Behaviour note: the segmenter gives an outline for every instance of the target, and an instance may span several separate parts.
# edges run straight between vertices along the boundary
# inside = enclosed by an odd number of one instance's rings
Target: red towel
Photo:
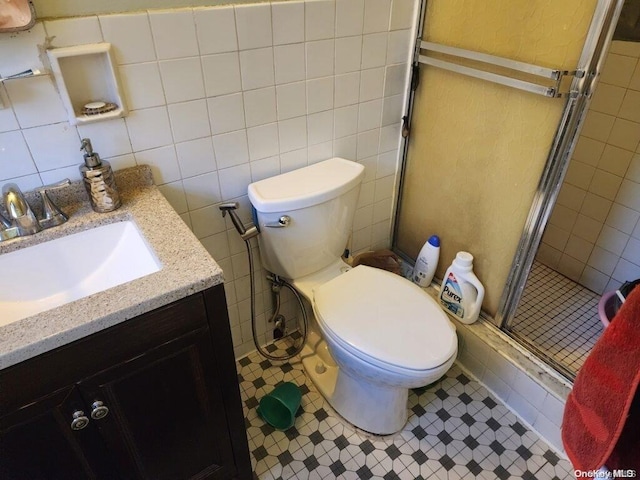
[[[562,438],[566,453],[577,470],[593,470],[605,465],[610,469],[631,469],[640,470],[640,394],[638,387],[640,380],[640,287],[632,291],[619,311],[594,347],[577,376],[565,407],[562,428]]]

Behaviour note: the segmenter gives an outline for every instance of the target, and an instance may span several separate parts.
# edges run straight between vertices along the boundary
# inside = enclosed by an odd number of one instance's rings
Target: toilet
[[[416,285],[396,274],[362,265],[352,268],[341,259],[351,231],[364,171],[362,164],[339,158],[333,158],[300,169],[252,183],[248,188],[248,195],[253,207],[254,220],[260,231],[258,239],[262,263],[265,269],[289,281],[307,301],[311,319],[307,339],[301,356],[305,371],[328,402],[347,421],[367,432],[384,435],[399,432],[407,422],[407,403],[409,389],[425,386],[441,378],[455,361],[457,350],[455,327],[433,298]]]

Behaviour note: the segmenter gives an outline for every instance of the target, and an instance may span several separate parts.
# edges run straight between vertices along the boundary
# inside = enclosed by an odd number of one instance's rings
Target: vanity
[[[3,298],[0,294],[0,478],[7,479],[248,479],[253,478],[238,384],[221,270],[154,186],[148,167],[136,167],[116,172],[124,207],[107,214],[95,214],[87,204],[76,202],[84,192],[81,184],[59,193],[60,206],[71,216],[67,223],[39,234],[0,244],[0,255],[106,225],[133,222],[157,259],[160,269],[144,276],[2,325]],[[82,263],[84,255],[78,248],[75,260]],[[33,278],[34,285],[43,279]]]

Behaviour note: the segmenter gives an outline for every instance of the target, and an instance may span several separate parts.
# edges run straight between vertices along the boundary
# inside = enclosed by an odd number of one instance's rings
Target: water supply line
[[[284,361],[289,360],[299,354],[302,350],[306,341],[308,329],[308,320],[305,308],[301,297],[294,287],[283,279],[276,275],[268,275],[266,278],[272,282],[272,289],[275,299],[275,304],[273,313],[268,323],[274,322],[275,325],[278,319],[281,304],[280,299],[280,293],[281,287],[285,287],[291,291],[298,302],[303,319],[303,329],[302,340],[293,353],[280,356],[273,355],[262,348],[258,339],[257,329],[256,325],[254,263],[250,240],[259,235],[259,231],[255,224],[246,229],[236,212],[239,205],[236,201],[218,205],[223,217],[228,213],[233,224],[246,246],[249,263],[250,289],[250,304],[251,326],[253,341],[256,350],[264,357],[270,360],[277,361]]]

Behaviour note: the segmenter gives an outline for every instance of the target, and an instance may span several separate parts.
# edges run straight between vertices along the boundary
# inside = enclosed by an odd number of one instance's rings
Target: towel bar
[[[434,52],[459,61],[461,59],[470,60],[488,67],[498,67],[534,77],[540,82],[551,81],[544,84],[519,79],[514,77],[464,65],[450,61],[426,55],[419,55],[418,59],[419,63],[433,66],[465,75],[552,98],[557,98],[569,96],[573,97],[577,96],[577,91],[561,92],[561,83],[566,76],[574,76],[581,79],[586,73],[582,70],[572,71],[548,68],[483,53],[425,41],[420,41],[420,49],[429,52]]]

